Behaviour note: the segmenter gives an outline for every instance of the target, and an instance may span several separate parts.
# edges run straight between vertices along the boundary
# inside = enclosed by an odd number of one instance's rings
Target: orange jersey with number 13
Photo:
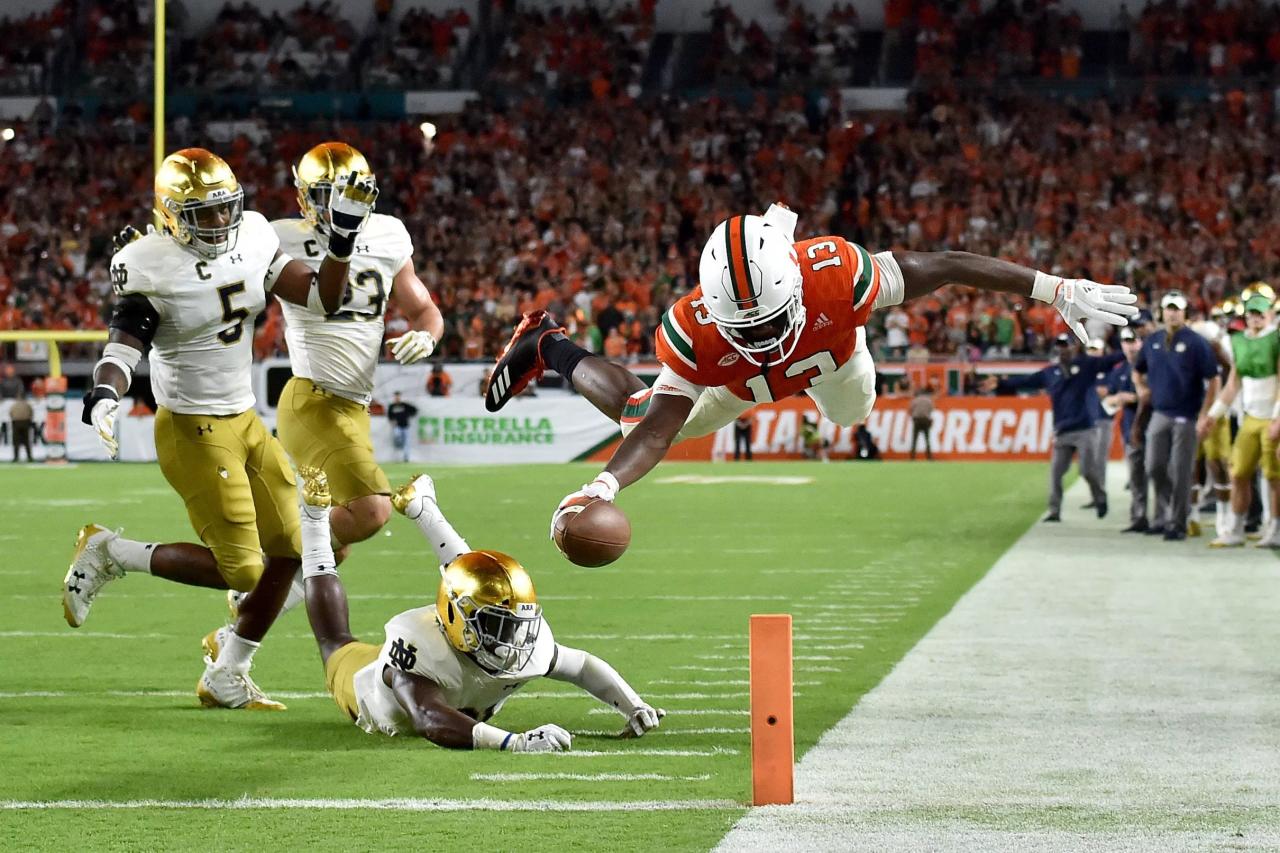
[[[719,333],[702,304],[701,286],[684,296],[664,314],[656,336],[655,349],[659,361],[689,381],[705,387],[726,386],[735,396],[748,401],[762,402],[788,398],[816,384],[819,377],[833,371],[851,359],[857,342],[857,329],[866,324],[882,280],[879,266],[865,249],[838,236],[827,236],[794,243],[802,275],[803,303],[806,309],[805,327],[790,358],[767,369],[750,363]]]

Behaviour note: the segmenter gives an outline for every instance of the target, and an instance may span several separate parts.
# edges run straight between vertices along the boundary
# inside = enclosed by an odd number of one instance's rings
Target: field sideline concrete
[[[797,806],[752,809],[717,848],[726,851],[834,850],[1069,851],[1280,850],[1280,559],[1263,549],[1209,550],[1209,535],[1177,544],[1118,532],[1128,515],[1122,468],[1109,470],[1112,514],[1101,522],[1079,507],[1088,497],[1081,482],[1067,492],[1063,523],[1034,525],[900,664],[809,752],[796,768]]]

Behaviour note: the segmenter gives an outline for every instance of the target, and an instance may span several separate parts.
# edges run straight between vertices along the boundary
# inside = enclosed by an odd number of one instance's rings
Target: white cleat
[[[235,590],[228,590],[226,594],[227,609],[229,616],[229,622],[234,624],[239,616],[239,610],[242,603],[248,593]]]
[[[436,493],[434,483],[431,477],[422,473],[405,485],[396,490],[391,499],[394,509],[410,519],[416,519],[423,511],[425,502],[436,503]]]
[[[197,685],[196,692],[201,704],[207,708],[221,708],[251,710],[285,711],[286,705],[268,697],[247,673],[234,672],[228,667],[217,667],[213,656],[205,656],[206,669]],[[223,627],[205,638],[206,650],[211,637],[217,642],[226,640],[220,633],[231,629]],[[220,647],[215,644],[214,652]]]
[[[86,619],[95,597],[107,582],[124,576],[124,571],[110,561],[106,545],[119,534],[95,524],[83,526],[78,534],[73,559],[64,580],[63,595],[64,617],[69,626],[76,628],[81,626]]]
[[[1280,549],[1280,526],[1273,520],[1268,526],[1265,533],[1261,539],[1254,543],[1254,547],[1261,548]]]
[[[1246,544],[1246,540],[1244,536],[1233,533],[1227,533],[1217,537],[1209,543],[1209,547],[1218,549],[1225,548],[1237,548],[1242,547]]]

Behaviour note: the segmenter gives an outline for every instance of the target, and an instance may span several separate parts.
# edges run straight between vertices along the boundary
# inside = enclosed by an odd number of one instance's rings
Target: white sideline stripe
[[[605,773],[585,774],[563,773],[474,773],[469,777],[474,781],[505,782],[538,781],[619,781],[623,782],[640,781],[705,781],[712,778],[710,774],[704,774],[689,776],[682,776],[654,773]]]
[[[78,638],[101,639],[169,639],[178,635],[159,633],[122,633],[82,631],[68,628],[60,631],[0,631],[0,638]]]
[[[30,691],[0,691],[0,700],[28,698],[73,698],[95,696],[134,698],[160,698],[189,697],[194,695],[194,690],[151,690],[59,691],[34,690]],[[648,698],[656,700],[696,700],[744,698],[747,694],[743,691],[717,693],[687,692],[664,693],[656,692],[646,694]],[[515,692],[508,697],[508,701],[525,700],[588,700],[589,696],[582,692],[542,691]],[[268,695],[282,699],[307,700],[319,699],[330,700],[331,696],[327,692],[307,691],[285,691],[271,690]],[[591,711],[609,714],[617,714],[613,709],[598,708]],[[681,708],[678,713],[692,713]]]
[[[751,810],[720,843],[720,851],[849,850],[1020,851],[1280,850],[1280,828],[1275,649],[1280,648],[1280,561],[1255,548],[1214,554],[1203,539],[1171,544],[1118,534],[1124,520],[1095,520],[1074,509],[1088,495],[1082,481],[1068,492],[1062,524],[1033,526],[881,682],[809,751],[796,767],[796,805]],[[1111,507],[1126,508],[1123,467],[1110,467]]]
[[[647,682],[653,685],[672,685],[692,687],[711,686],[749,686],[749,679],[705,680],[658,679]],[[820,686],[826,682],[815,680],[807,680],[801,681],[793,681],[793,686]]]
[[[695,709],[668,709],[668,716],[675,717],[681,717],[689,715],[710,715],[714,716],[725,715],[749,715],[749,710],[740,708],[729,709],[725,708],[699,708]],[[595,707],[588,710],[588,715],[618,715],[617,711],[611,708]]]
[[[702,728],[676,729],[659,728],[646,733],[645,738],[690,735],[721,734],[750,734],[750,727],[704,727]],[[619,737],[619,730],[606,730],[576,729],[572,731],[573,736]]]
[[[586,801],[467,799],[305,799],[243,797],[239,799],[172,800],[150,799],[115,801],[94,800],[0,801],[0,810],[121,810],[144,809],[189,810],[374,810],[416,812],[454,812],[477,811],[510,812],[614,812],[706,810],[737,810],[743,808],[738,802],[722,799],[622,801]]]

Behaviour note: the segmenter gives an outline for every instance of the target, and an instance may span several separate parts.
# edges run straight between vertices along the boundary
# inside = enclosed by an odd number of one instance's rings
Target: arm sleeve
[[[268,292],[272,291],[280,274],[292,259],[289,255],[280,249],[268,268],[264,281],[264,289]],[[316,290],[313,285],[312,291]]]
[[[555,658],[546,677],[574,684],[624,715],[629,715],[644,703],[626,681],[605,661],[587,652],[557,644]]]
[[[902,272],[891,250],[873,255],[873,262],[880,267],[880,287],[873,304],[873,310],[900,304],[904,301],[904,281]]]
[[[116,300],[109,325],[112,328],[136,338],[146,346],[150,345],[156,333],[160,320],[160,315],[148,298],[139,293],[131,293]]]
[[[704,386],[699,385],[692,382],[674,371],[670,366],[664,364],[653,386],[653,393],[680,396],[696,401],[704,390]]]

